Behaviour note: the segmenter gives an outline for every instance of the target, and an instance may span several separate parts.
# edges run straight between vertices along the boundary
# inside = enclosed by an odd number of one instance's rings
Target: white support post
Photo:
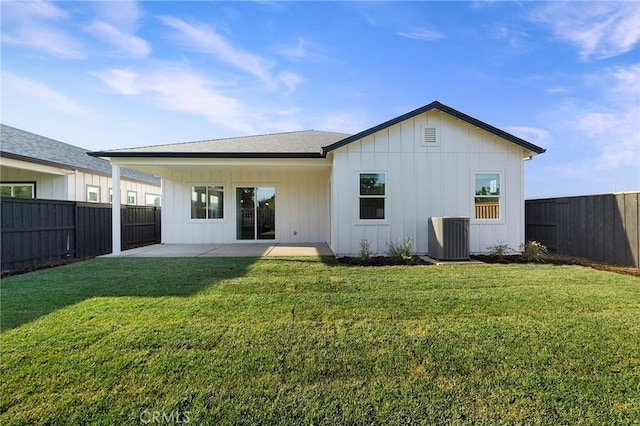
[[[112,255],[119,255],[121,252],[121,213],[120,180],[120,166],[113,164],[112,167]]]

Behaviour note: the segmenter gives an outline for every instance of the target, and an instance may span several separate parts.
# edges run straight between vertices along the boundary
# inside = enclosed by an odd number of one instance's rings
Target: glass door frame
[[[261,184],[242,184],[234,185],[234,190],[235,222],[236,242],[243,242],[251,243],[260,242],[277,242],[276,227],[276,208],[274,204],[273,208],[273,238],[259,238],[260,233],[258,228],[259,226],[259,214],[258,216],[259,204],[258,195],[260,189],[270,189],[273,193],[274,203],[276,198],[277,188],[275,184]],[[240,216],[240,207],[239,190],[243,189],[254,189],[253,200],[253,207],[254,211],[253,216],[253,238],[242,238],[242,230],[238,227],[242,225],[238,222],[242,220]]]

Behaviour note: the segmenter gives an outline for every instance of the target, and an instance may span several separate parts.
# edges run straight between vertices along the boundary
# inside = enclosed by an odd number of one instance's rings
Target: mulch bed
[[[584,258],[578,257],[554,254],[550,254],[546,260],[540,263],[558,265],[576,265],[601,270],[640,277],[640,268],[620,266],[599,262]],[[342,264],[367,267],[380,266],[409,265],[431,265],[431,263],[422,259],[418,256],[414,256],[410,259],[391,258],[386,256],[371,257],[367,262],[358,257],[341,257],[336,260]],[[472,259],[487,263],[499,263],[503,264],[520,263],[520,264],[527,263],[520,255],[506,255],[501,258],[498,258],[486,255],[471,255]]]
[[[640,268],[620,266],[596,261],[580,257],[555,254],[549,254],[548,258],[543,262],[539,263],[558,265],[576,265],[595,269],[640,277]],[[487,263],[500,263],[504,264],[517,263],[528,263],[519,255],[506,255],[502,259],[486,255],[472,255],[471,258]]]
[[[424,260],[418,256],[414,256],[409,259],[395,258],[384,256],[376,256],[371,258],[367,261],[363,261],[361,257],[341,257],[336,260],[341,263],[356,266],[363,266],[367,267],[372,266],[383,266],[406,265],[431,265],[431,263]]]

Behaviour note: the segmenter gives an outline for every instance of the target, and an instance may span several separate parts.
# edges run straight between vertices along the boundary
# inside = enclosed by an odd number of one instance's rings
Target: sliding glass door
[[[237,240],[275,240],[275,187],[238,187],[236,190],[236,218]]]

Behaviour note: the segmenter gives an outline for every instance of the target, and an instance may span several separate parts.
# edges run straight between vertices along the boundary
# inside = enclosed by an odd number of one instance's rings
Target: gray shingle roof
[[[291,156],[310,157],[323,157],[323,148],[350,136],[349,134],[311,130],[271,134],[228,138],[142,147],[113,150],[93,153],[91,154],[103,157],[116,156],[120,157],[129,155],[136,156],[140,155],[145,156],[198,156],[217,157],[234,156],[283,157]]]
[[[0,124],[0,156],[10,158],[74,170],[76,169],[111,176],[112,168],[108,161],[88,155],[88,150],[52,139],[21,130],[4,124]],[[120,171],[122,178],[136,180],[160,186],[160,178],[150,174],[124,168]]]

